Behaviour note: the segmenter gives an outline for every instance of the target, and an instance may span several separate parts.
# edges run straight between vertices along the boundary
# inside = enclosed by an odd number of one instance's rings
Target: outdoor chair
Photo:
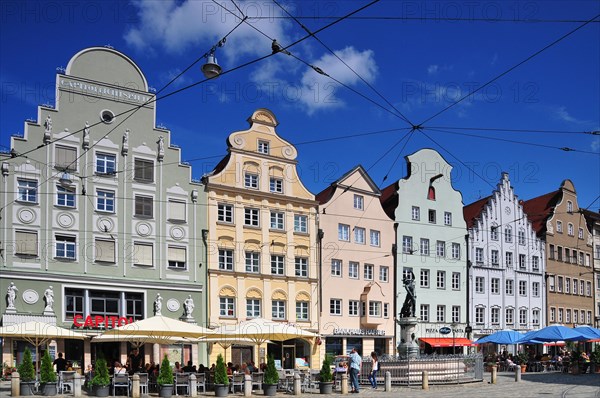
[[[256,373],[252,373],[252,388],[261,389],[263,389],[262,388],[264,373],[260,372],[254,372]]]
[[[234,374],[232,379],[231,386],[231,392],[235,393],[237,387],[241,391],[239,392],[243,392],[245,376],[244,374]]]
[[[176,395],[179,395],[179,390],[180,388],[185,389],[185,395],[189,395],[190,394],[189,387],[189,374],[185,373],[176,373],[175,376],[175,391]]]
[[[60,394],[64,394],[68,393],[73,394],[74,392],[74,379],[75,371],[61,371],[59,374],[59,380],[58,391]]]
[[[148,373],[139,373],[139,379],[140,393],[143,394],[147,395],[149,392],[149,380]]]
[[[196,373],[196,382],[197,392],[200,392],[201,389],[204,394],[206,391],[206,374],[204,373]]]
[[[129,396],[130,384],[129,378],[128,374],[115,374],[113,377],[113,396],[116,396],[117,389],[125,389],[126,393],[125,395]]]

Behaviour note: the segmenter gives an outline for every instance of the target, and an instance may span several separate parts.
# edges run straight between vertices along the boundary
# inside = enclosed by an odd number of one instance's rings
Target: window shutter
[[[115,263],[115,242],[108,240],[95,240],[96,252],[96,261],[108,262]]]
[[[169,219],[173,220],[177,220],[184,221],[186,220],[185,214],[186,206],[185,202],[184,202],[169,200]]]
[[[77,150],[74,148],[56,146],[56,151],[55,153],[56,157],[55,162],[57,168],[73,171],[77,170],[76,157],[77,159]]]
[[[153,266],[153,246],[150,244],[144,244],[134,243],[134,252],[133,254],[134,264],[141,265],[149,266]]]
[[[169,247],[168,261],[174,261],[178,262],[185,263],[186,259],[186,249],[184,248],[173,247]]]

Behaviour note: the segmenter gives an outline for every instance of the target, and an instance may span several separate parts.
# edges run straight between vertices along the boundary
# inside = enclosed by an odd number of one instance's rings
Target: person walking
[[[358,377],[360,370],[362,359],[357,352],[356,348],[353,348],[350,355],[350,379],[352,387],[352,393],[359,393],[359,386]]]
[[[372,371],[368,378],[370,382],[373,389],[377,389],[377,381],[376,376],[379,369],[378,357],[376,352],[372,352],[371,354],[372,366]]]

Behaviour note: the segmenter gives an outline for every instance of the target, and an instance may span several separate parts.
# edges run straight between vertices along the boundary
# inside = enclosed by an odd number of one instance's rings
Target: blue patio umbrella
[[[573,329],[575,330],[586,335],[591,339],[600,339],[600,329],[595,328],[588,326],[580,326]]]
[[[555,342],[556,341],[579,341],[588,340],[591,338],[586,334],[582,333],[574,329],[559,325],[552,325],[542,329],[525,334],[517,343]]]
[[[487,336],[481,338],[477,340],[474,344],[492,343],[499,344],[517,344],[517,341],[523,337],[522,333],[512,330],[501,330]]]

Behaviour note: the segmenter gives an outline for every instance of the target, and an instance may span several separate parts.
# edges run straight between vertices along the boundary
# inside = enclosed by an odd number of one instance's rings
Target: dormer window
[[[567,212],[569,213],[573,213],[573,202],[571,201],[567,201]]]
[[[260,140],[258,141],[257,150],[258,152],[264,154],[269,154],[270,152],[270,144],[268,141]]]

